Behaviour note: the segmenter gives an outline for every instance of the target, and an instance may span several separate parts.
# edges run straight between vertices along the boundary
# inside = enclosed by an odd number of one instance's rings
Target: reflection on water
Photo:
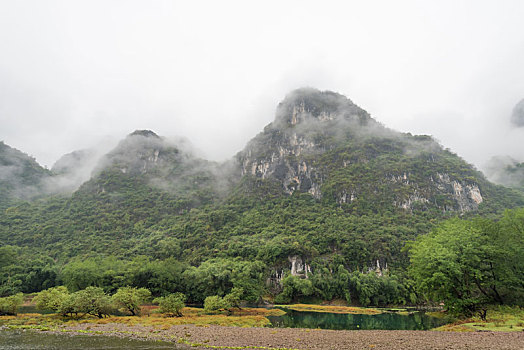
[[[32,305],[28,305],[30,306],[21,306],[17,309],[19,314],[29,313],[46,314],[50,314],[55,312],[56,311],[48,310],[41,310],[36,308],[36,306]]]
[[[11,350],[56,350],[63,349],[67,350],[80,349],[109,349],[114,350],[137,349],[151,350],[164,349],[182,349],[174,343],[162,342],[146,341],[104,336],[94,336],[82,335],[74,336],[62,334],[49,334],[36,331],[10,330],[0,330],[0,349]]]
[[[271,322],[273,327],[310,328],[315,328],[339,330],[356,330],[360,329],[371,330],[426,330],[437,327],[445,323],[442,320],[428,316],[420,312],[404,315],[393,313],[385,313],[374,315],[361,315],[309,312],[301,312],[292,310],[284,309],[288,313],[282,316],[272,316],[268,317]]]

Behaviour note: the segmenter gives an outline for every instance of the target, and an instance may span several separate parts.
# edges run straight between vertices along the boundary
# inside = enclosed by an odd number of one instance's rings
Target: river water
[[[0,349],[5,350],[62,350],[91,349],[112,350],[141,349],[145,350],[170,349],[181,349],[177,344],[165,342],[143,341],[124,338],[101,336],[77,335],[73,336],[64,334],[51,334],[28,330],[0,330]]]
[[[445,321],[425,314],[420,312],[415,312],[407,315],[389,312],[374,315],[358,314],[343,314],[295,311],[283,308],[287,313],[282,316],[271,316],[267,318],[271,321],[273,327],[308,328],[313,328],[341,330],[426,330],[443,325]]]

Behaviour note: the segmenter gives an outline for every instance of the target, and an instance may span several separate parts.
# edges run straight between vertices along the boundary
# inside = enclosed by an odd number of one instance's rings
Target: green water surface
[[[407,315],[389,312],[375,315],[355,314],[346,314],[307,312],[284,309],[287,313],[282,316],[271,316],[267,318],[271,321],[273,327],[286,328],[314,328],[338,330],[427,330],[443,325],[445,321],[434,317],[431,317],[421,312],[415,312]]]

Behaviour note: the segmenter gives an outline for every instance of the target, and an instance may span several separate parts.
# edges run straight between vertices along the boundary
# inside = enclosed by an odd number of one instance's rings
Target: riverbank
[[[195,349],[299,349],[303,350],[316,349],[491,349],[521,349],[524,342],[524,311],[519,308],[498,308],[488,311],[488,321],[473,319],[464,320],[441,327],[441,331],[361,330],[328,330],[297,328],[268,328],[270,323],[268,317],[281,315],[286,312],[278,309],[246,308],[237,311],[232,315],[216,314],[210,315],[198,308],[183,308],[184,317],[166,317],[156,313],[148,308],[143,308],[143,316],[114,316],[103,318],[88,317],[79,319],[67,319],[55,314],[23,314],[0,317],[0,325],[11,329],[41,331],[56,334],[100,336],[112,336],[135,339],[174,342],[180,346]],[[303,305],[293,306],[320,314],[327,311],[334,311],[332,307],[314,307]],[[337,312],[351,314],[359,311],[363,314],[364,309],[354,308],[341,309]]]
[[[437,328],[434,330],[442,331],[465,332],[491,331],[514,332],[524,332],[524,309],[519,307],[499,306],[493,306],[488,309],[485,321],[478,316],[455,321]],[[437,313],[431,313],[432,316],[437,316]]]
[[[302,311],[297,311],[290,309],[245,308],[232,310],[232,314],[218,313],[212,314],[206,313],[204,309],[187,307],[182,310],[183,317],[167,317],[148,306],[142,308],[141,316],[112,316],[101,318],[90,316],[85,316],[77,318],[64,317],[57,314],[22,313],[15,316],[0,317],[0,325],[19,326],[36,326],[53,328],[59,325],[73,325],[79,323],[88,323],[99,324],[116,323],[130,325],[158,326],[167,327],[175,325],[192,324],[200,326],[209,325],[235,326],[242,327],[268,327],[346,330],[427,330],[443,325],[445,321],[419,313],[413,314],[404,314],[397,312],[378,312],[374,309],[356,308],[347,308],[334,313],[331,307],[327,309],[323,306],[318,310],[312,312],[307,308]]]
[[[408,350],[429,349],[439,350],[450,349],[478,349],[482,350],[495,349],[508,350],[521,349],[524,342],[524,332],[470,332],[464,333],[428,331],[338,331],[288,328],[281,329],[252,327],[248,328],[211,325],[200,326],[192,325],[155,326],[131,325],[116,323],[97,324],[91,323],[78,323],[74,325],[62,325],[46,331],[60,334],[127,337],[146,340],[170,341],[189,349],[249,349],[284,350],[299,349],[303,350],[374,349],[404,349]]]

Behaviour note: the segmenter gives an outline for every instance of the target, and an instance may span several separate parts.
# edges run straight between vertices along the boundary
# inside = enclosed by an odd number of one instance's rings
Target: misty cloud
[[[6,200],[15,199],[28,199],[33,198],[42,192],[41,183],[50,176],[49,172],[39,166],[35,160],[22,152],[7,145],[0,141],[0,203]]]
[[[498,156],[490,159],[484,167],[487,178],[491,181],[495,183],[510,187],[520,187],[524,188],[524,163],[520,163],[516,160],[507,156]]]
[[[524,99],[522,99],[514,108],[512,112],[511,120],[512,124],[516,126],[517,127],[524,127]]]
[[[369,112],[377,121],[395,130],[433,135],[465,159],[478,165],[497,154],[507,154],[517,159],[524,159],[523,134],[505,125],[515,102],[522,98],[524,74],[520,64],[524,59],[524,26],[521,16],[524,6],[521,1],[488,2],[443,0],[437,3],[391,2],[325,2],[320,4],[295,0],[280,2],[270,0],[256,4],[230,0],[219,2],[156,2],[146,4],[139,0],[73,2],[51,1],[5,1],[0,4],[0,104],[0,139],[36,157],[41,164],[49,167],[64,154],[91,147],[107,139],[120,140],[132,130],[149,128],[162,135],[185,135],[210,159],[218,161],[229,159],[266,125],[273,120],[275,107],[288,91],[301,86],[309,86],[341,93]]]
[[[63,156],[55,163],[51,169],[53,176],[45,180],[44,184],[44,188],[47,193],[71,193],[78,189],[82,184],[90,179],[96,166],[103,156],[108,150],[103,147],[74,151]]]
[[[96,186],[96,191],[119,191],[118,186],[112,187],[111,182],[106,186],[106,181],[96,182],[100,178],[117,176],[115,178],[132,176],[149,185],[172,194],[185,196],[189,193],[196,194],[185,199],[192,202],[197,202],[201,200],[209,200],[209,198],[200,198],[197,189],[207,189],[213,192],[204,191],[200,194],[212,193],[216,196],[225,193],[238,177],[239,171],[234,161],[228,161],[220,163],[206,160],[199,156],[199,152],[186,137],[163,137],[150,130],[136,130],[119,142],[117,146],[103,155],[91,151],[74,152],[64,157],[52,168],[57,174],[47,182],[59,189],[61,184],[63,190],[67,189],[68,181],[93,178],[91,185]]]

